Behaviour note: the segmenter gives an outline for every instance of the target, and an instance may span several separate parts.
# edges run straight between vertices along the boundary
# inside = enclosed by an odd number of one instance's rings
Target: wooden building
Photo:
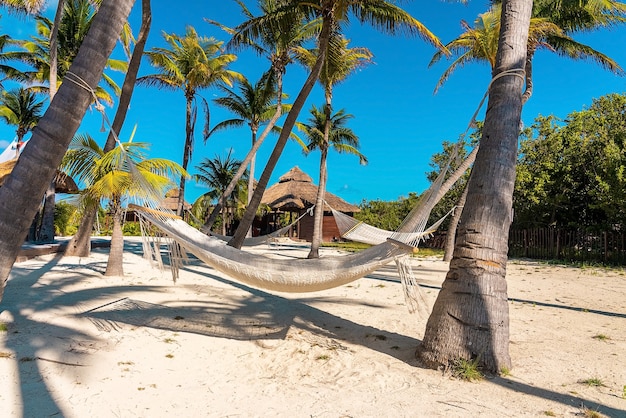
[[[290,221],[296,219],[307,212],[314,206],[317,198],[318,187],[313,184],[311,177],[302,171],[296,166],[280,177],[279,182],[268,188],[263,195],[262,204],[268,205],[271,209],[270,213],[264,216],[258,224],[262,234],[272,232],[278,216],[284,213],[289,213]],[[322,233],[322,241],[327,242],[340,239],[340,234],[330,207],[351,216],[361,210],[356,206],[348,203],[342,199],[326,191],[325,196],[324,215]],[[290,237],[307,241],[312,241],[313,231],[313,210],[310,215],[303,216],[292,229],[290,233]]]

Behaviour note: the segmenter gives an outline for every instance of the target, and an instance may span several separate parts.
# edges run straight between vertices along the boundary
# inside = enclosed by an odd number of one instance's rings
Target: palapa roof
[[[160,207],[174,211],[177,211],[178,207],[178,202],[180,191],[180,189],[176,188],[169,190],[166,194],[165,199],[160,203]],[[183,206],[183,210],[187,211],[191,209],[192,205],[185,201],[184,200]]]
[[[298,211],[313,206],[317,198],[318,186],[313,184],[311,177],[295,166],[285,174],[279,178],[279,182],[273,185],[266,190],[262,198],[262,203],[270,206],[273,210],[294,211]],[[325,210],[330,210],[329,204],[333,209],[343,212],[351,213],[361,211],[358,207],[349,203],[327,191],[325,194],[325,199],[328,205],[325,204]]]
[[[58,170],[57,170],[55,179],[56,185],[55,192],[60,193],[75,194],[79,192],[79,188],[73,179],[68,175]],[[0,164],[0,186],[4,183],[14,168],[18,160],[14,159],[1,163]]]

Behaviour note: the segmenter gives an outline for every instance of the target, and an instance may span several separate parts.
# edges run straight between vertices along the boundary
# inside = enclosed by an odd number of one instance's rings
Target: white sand
[[[508,268],[511,332],[510,350],[514,366],[509,376],[469,383],[451,377],[450,373],[421,368],[413,354],[423,335],[426,319],[408,315],[393,264],[349,285],[327,291],[307,294],[280,294],[249,288],[196,261],[185,268],[177,284],[173,284],[169,273],[152,269],[136,252],[125,253],[125,278],[103,278],[107,250],[98,250],[87,259],[46,256],[15,265],[0,306],[0,322],[8,323],[8,332],[0,332],[0,417],[11,417],[371,417],[534,417],[541,416],[574,417],[588,408],[610,417],[626,417],[626,276],[623,272],[589,268],[585,269],[512,261]],[[440,260],[413,260],[431,307],[448,266]],[[280,256],[300,256],[306,252],[283,248]],[[128,250],[140,250],[137,240],[127,240]],[[598,378],[602,386],[588,386],[581,381]],[[323,257],[335,252],[323,250]]]

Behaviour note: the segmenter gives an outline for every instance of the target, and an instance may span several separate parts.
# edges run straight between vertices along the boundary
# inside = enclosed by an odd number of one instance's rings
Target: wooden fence
[[[626,264],[626,234],[614,231],[596,232],[589,232],[582,230],[573,230],[547,227],[549,228],[519,229],[512,229],[509,234],[509,256],[539,259],[550,259],[574,262],[596,262],[610,264]]]

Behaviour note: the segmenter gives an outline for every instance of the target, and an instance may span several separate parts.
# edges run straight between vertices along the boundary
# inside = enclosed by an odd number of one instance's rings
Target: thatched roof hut
[[[274,210],[298,212],[302,210],[307,209],[314,205],[317,197],[318,187],[313,184],[311,177],[295,166],[285,174],[279,178],[279,182],[270,187],[265,191],[261,202],[268,205]],[[346,213],[352,213],[361,211],[358,207],[349,203],[327,191],[325,194],[325,199],[328,205],[325,204],[325,211],[331,211],[329,205],[334,209]]]
[[[176,212],[178,208],[178,202],[180,191],[180,189],[177,188],[169,190],[166,194],[165,199],[160,203],[160,207]],[[192,205],[185,201],[183,203],[183,210],[188,211],[191,209]]]
[[[79,192],[79,188],[73,179],[68,175],[58,170],[57,170],[55,179],[56,185],[55,192],[58,193],[75,194]],[[1,163],[0,164],[0,186],[4,183],[14,168],[18,160],[14,159]]]
[[[261,224],[270,225],[274,223],[278,212],[289,212],[301,215],[315,204],[317,198],[318,186],[314,185],[310,176],[303,172],[296,166],[279,178],[279,182],[266,189],[262,198],[262,203],[267,205],[272,209],[273,213],[266,215]],[[339,240],[340,234],[332,213],[331,208],[350,215],[361,210],[358,207],[347,202],[332,193],[326,192],[325,197],[323,226],[322,231],[323,241]],[[313,216],[303,216],[291,232],[290,236],[308,241],[312,241],[313,229]]]

